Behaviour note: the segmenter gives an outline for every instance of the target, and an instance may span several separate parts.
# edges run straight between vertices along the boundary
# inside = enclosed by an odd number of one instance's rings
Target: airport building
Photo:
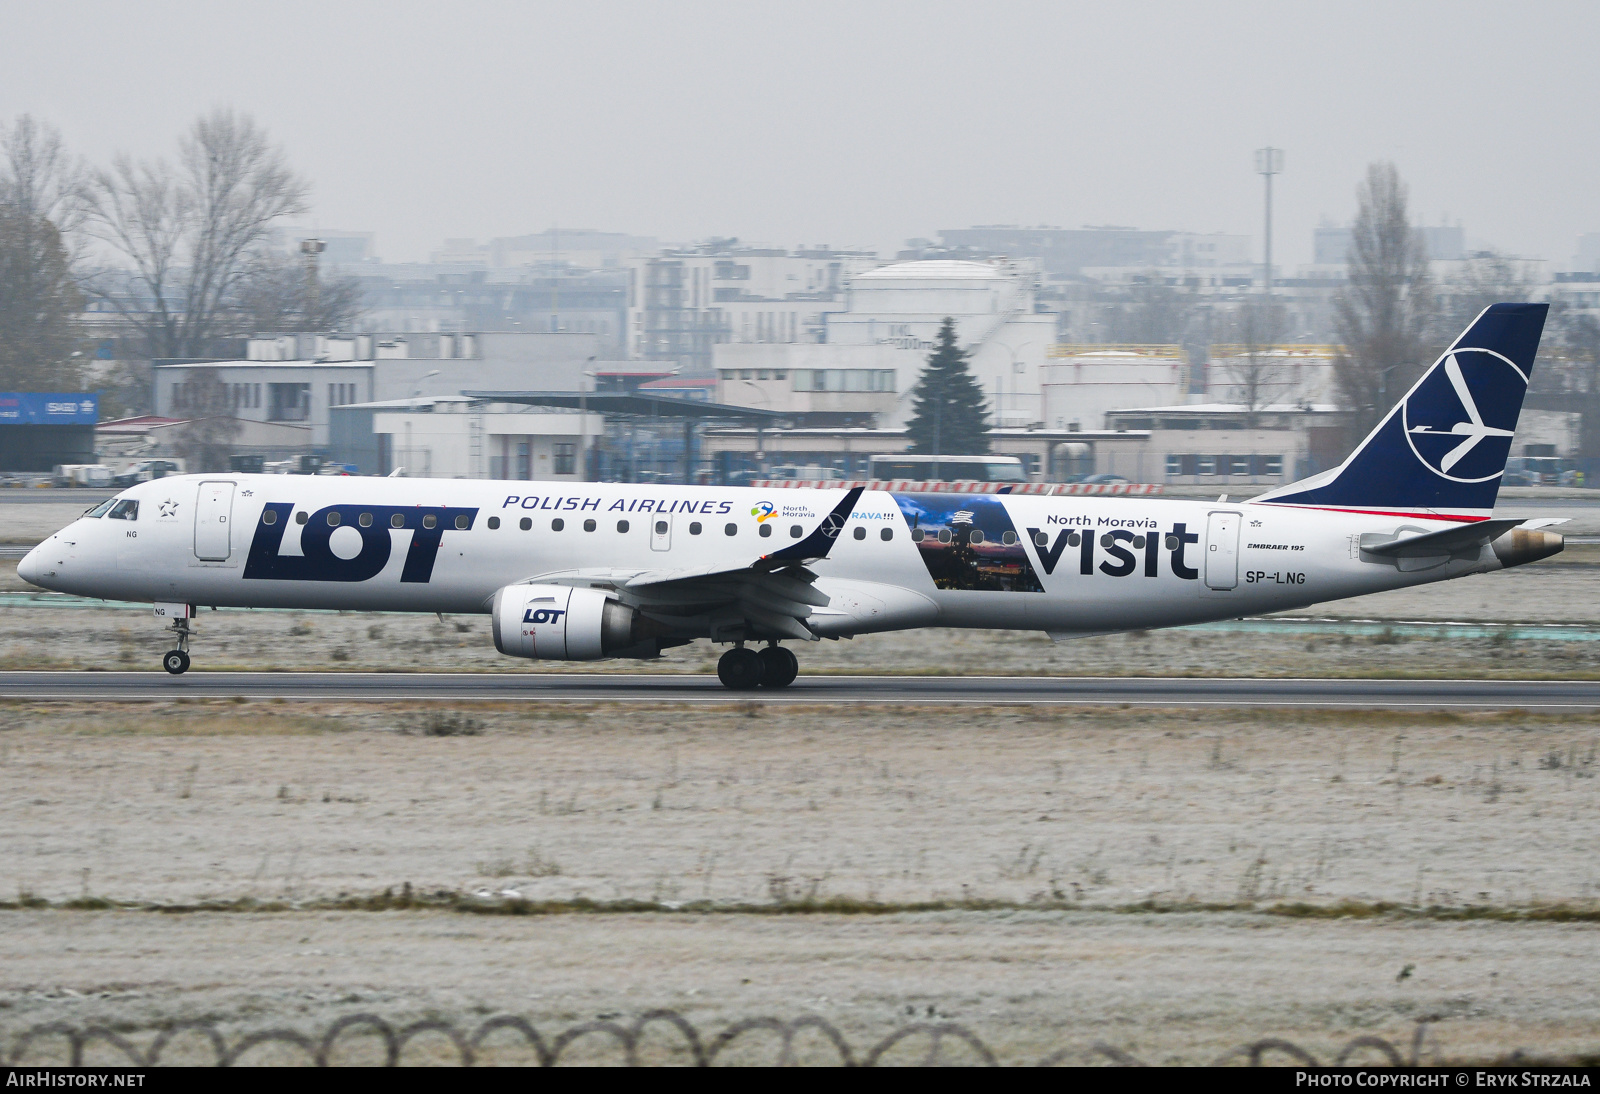
[[[851,276],[842,309],[825,314],[822,344],[717,345],[713,350],[719,401],[800,416],[807,424],[900,426],[911,416],[911,396],[946,316],[955,320],[959,343],[970,352],[969,367],[988,395],[997,424],[1010,428],[1040,421],[1039,381],[1055,332],[1055,317],[1036,311],[1036,276],[1030,267],[1006,262],[931,260],[889,264]]]
[[[689,250],[667,250],[653,256],[629,259],[627,323],[629,356],[635,359],[672,362],[689,372],[710,370],[714,347],[727,344],[787,344],[825,341],[827,314],[844,309],[845,284],[852,275],[879,263],[875,255],[865,252],[835,251],[825,247],[795,250],[743,247],[733,240]]]
[[[199,412],[225,409],[230,415],[250,421],[289,424],[309,428],[312,447],[328,446],[330,411],[337,407],[437,395],[454,395],[466,388],[577,390],[587,374],[606,364],[597,360],[601,347],[596,334],[480,332],[342,336],[311,334],[262,335],[249,340],[245,360],[157,363],[153,370],[153,405],[159,418],[192,418]]]

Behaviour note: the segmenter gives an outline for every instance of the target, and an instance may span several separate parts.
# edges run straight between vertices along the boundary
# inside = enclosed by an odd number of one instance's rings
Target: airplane
[[[18,565],[19,576],[42,588],[96,598],[150,603],[176,639],[162,666],[175,676],[188,670],[196,606],[489,614],[496,648],[511,657],[562,661],[644,658],[699,639],[730,646],[717,663],[721,683],[738,690],[787,687],[799,672],[793,644],[925,626],[1033,630],[1061,639],[1237,618],[1504,569],[1554,555],[1564,546],[1551,521],[1492,517],[1548,305],[1502,303],[1486,308],[1340,466],[1245,501],[1030,495],[998,483],[995,493],[907,493],[863,488],[811,489],[192,473],[138,484],[97,506],[32,550]]]

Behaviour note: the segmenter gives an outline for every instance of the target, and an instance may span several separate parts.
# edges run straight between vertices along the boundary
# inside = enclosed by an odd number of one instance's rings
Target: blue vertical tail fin
[[[1402,514],[1439,519],[1485,519],[1493,510],[1547,314],[1549,304],[1499,303],[1485,309],[1339,467],[1269,492],[1254,500],[1276,504]]]

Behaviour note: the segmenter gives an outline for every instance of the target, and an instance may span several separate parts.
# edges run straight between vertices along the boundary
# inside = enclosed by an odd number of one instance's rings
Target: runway
[[[0,699],[108,702],[233,698],[340,701],[570,701],[603,703],[726,702],[1107,705],[1173,706],[1583,710],[1600,708],[1600,680],[1542,681],[1068,677],[801,676],[789,689],[733,692],[709,675],[532,673],[483,674],[415,673],[253,673],[193,671],[178,678],[159,672],[0,672]]]

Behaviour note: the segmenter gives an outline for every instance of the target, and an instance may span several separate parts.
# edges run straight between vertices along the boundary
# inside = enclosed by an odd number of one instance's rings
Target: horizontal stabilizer
[[[1460,527],[1456,527],[1369,544],[1364,535],[1361,548],[1364,553],[1382,557],[1403,558],[1434,557],[1466,551],[1489,544],[1504,533],[1524,523],[1523,519],[1506,518],[1487,520]]]

